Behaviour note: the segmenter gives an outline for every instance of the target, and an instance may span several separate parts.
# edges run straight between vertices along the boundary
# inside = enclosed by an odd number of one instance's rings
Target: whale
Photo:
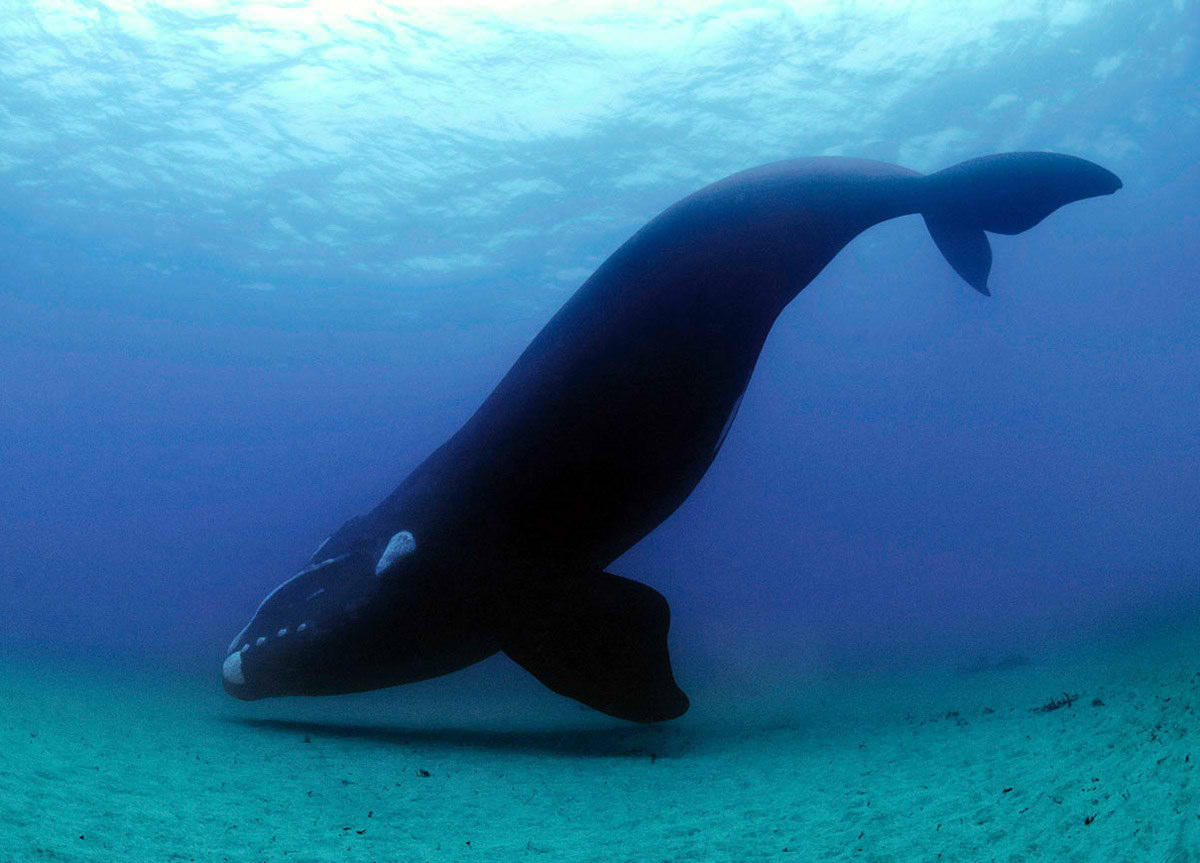
[[[372,510],[349,520],[327,538],[300,569],[268,593],[223,655],[222,686],[236,699],[332,695],[390,687],[452,673],[502,651],[552,691],[624,721],[657,722],[682,716],[690,702],[675,679],[668,644],[670,605],[656,589],[608,570],[612,562],[658,526],[689,496],[720,451],[773,322],[793,298],[857,235],[882,221],[919,214],[946,261],[975,291],[987,296],[992,254],[987,233],[1021,234],[1067,203],[1113,193],[1123,185],[1115,174],[1085,159],[1058,153],[1017,152],[983,156],[928,174],[876,161],[839,157],[799,158],[747,169],[698,190],[655,216],[605,260],[549,320],[470,418]]]

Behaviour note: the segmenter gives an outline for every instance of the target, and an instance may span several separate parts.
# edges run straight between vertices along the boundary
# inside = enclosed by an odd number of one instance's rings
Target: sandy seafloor
[[[1149,636],[1044,656],[1028,667],[964,677],[937,671],[906,679],[861,675],[744,680],[736,687],[687,681],[694,709],[679,722],[643,728],[609,720],[543,690],[500,658],[447,679],[364,696],[238,703],[220,692],[215,664],[210,676],[38,658],[27,652],[3,655],[0,695],[0,861],[452,861],[1059,860],[1200,861],[1200,803],[1192,788],[1200,751],[1196,710],[1200,705],[1200,627],[1191,619]],[[1046,713],[1030,711],[1065,691],[1080,694],[1073,706]]]

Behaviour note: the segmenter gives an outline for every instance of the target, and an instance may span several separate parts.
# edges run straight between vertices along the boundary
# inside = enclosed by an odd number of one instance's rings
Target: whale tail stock
[[[948,262],[965,281],[981,293],[990,296],[987,283],[993,257],[985,231],[1012,235],[1028,230],[1062,205],[1086,198],[1111,194],[1123,186],[1118,176],[1087,160],[1062,154],[1039,152],[1016,152],[981,157],[965,161],[927,176],[925,194],[921,210],[931,235]]]
[[[505,653],[550,689],[607,714],[634,722],[657,722],[675,718],[687,711],[690,701],[674,681],[667,645],[670,613],[667,601],[653,587],[603,571],[521,584],[519,603],[503,609],[502,644]]]

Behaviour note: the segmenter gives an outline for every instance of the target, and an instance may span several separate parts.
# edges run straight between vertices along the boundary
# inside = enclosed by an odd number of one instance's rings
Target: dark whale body
[[[1020,233],[1070,201],[1115,192],[1122,183],[1109,171],[1082,159],[1050,153],[1014,153],[975,159],[927,176],[887,164],[844,158],[797,159],[746,170],[700,190],[655,217],[605,261],[546,325],[471,419],[368,514],[349,521],[323,543],[304,570],[272,591],[230,647],[222,668],[225,688],[239,698],[360,691],[419,680],[454,671],[503,650],[552,689],[616,717],[656,722],[683,714],[689,702],[673,679],[667,647],[669,605],[653,588],[606,572],[604,568],[672,513],[697,485],[721,446],[769,331],[778,314],[854,236],[883,220],[920,212],[944,256],[966,281],[984,294],[992,255],[984,232]]]

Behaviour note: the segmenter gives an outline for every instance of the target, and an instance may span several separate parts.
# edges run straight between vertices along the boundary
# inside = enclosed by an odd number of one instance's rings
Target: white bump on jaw
[[[297,628],[297,632],[302,632],[306,630],[308,626],[308,622],[300,623]]]
[[[245,685],[245,680],[242,671],[242,660],[240,652],[236,652],[227,657],[223,663],[222,668],[222,674],[225,680],[234,685]]]
[[[408,531],[400,531],[393,535],[376,565],[375,572],[377,576],[381,574],[387,569],[398,559],[415,551],[416,546],[415,539],[412,533]]]
[[[245,652],[249,650],[250,648],[250,644],[248,643],[244,643],[241,648],[241,652]]]
[[[256,639],[255,644],[256,646],[260,646],[264,644],[267,640],[265,636],[261,636]]]
[[[281,637],[285,636],[288,632],[287,628],[281,628],[277,633],[277,637]]]

